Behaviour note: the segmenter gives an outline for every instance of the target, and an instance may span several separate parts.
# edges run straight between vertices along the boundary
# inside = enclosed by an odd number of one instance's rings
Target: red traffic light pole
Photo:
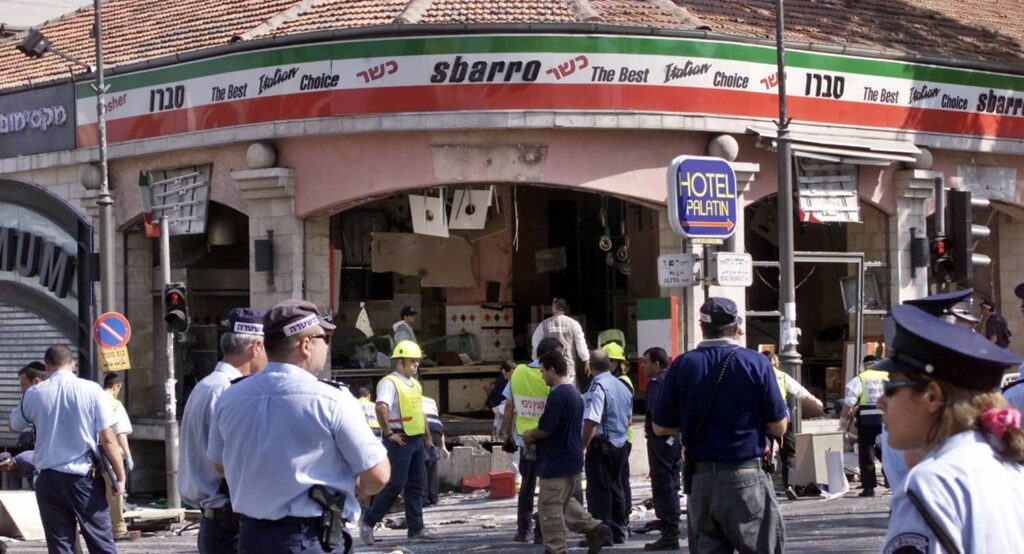
[[[181,507],[179,492],[177,487],[179,430],[176,418],[176,388],[173,331],[172,327],[168,326],[166,337],[166,357],[167,371],[165,385],[165,461],[167,476],[166,484],[167,490],[167,508],[176,509]],[[160,253],[162,281],[164,291],[170,283],[171,277],[169,243],[169,226],[167,214],[160,214]],[[162,299],[167,303],[167,295]],[[167,305],[163,309],[167,314]]]

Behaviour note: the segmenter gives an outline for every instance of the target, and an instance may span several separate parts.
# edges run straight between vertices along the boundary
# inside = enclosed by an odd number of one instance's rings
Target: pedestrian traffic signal
[[[167,324],[168,332],[183,332],[187,330],[189,326],[189,321],[187,301],[186,288],[183,283],[170,283],[164,287],[164,319]]]
[[[936,279],[940,281],[946,281],[952,278],[955,269],[952,251],[952,243],[951,239],[941,236],[932,238],[930,249],[931,270]]]
[[[974,252],[974,247],[977,241],[987,239],[991,233],[987,227],[973,224],[973,215],[974,209],[983,209],[988,207],[989,201],[983,198],[972,198],[971,191],[951,189],[947,192],[948,216],[946,228],[952,242],[954,267],[953,278],[958,282],[965,285],[969,285],[973,277],[974,268],[988,266],[991,262],[990,257]]]

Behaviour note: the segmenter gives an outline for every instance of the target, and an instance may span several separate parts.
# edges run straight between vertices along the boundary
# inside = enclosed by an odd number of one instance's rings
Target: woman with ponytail
[[[911,470],[902,491],[894,491],[889,528],[883,554],[946,553],[995,553],[1024,551],[1024,513],[1018,507],[1024,495],[1024,435],[1020,428],[1020,413],[1006,404],[998,389],[1003,372],[1022,363],[1019,358],[974,333],[941,320],[911,305],[892,308],[892,319],[895,329],[889,343],[889,357],[872,367],[891,372],[882,398],[876,403],[883,412],[891,447],[928,453]]]

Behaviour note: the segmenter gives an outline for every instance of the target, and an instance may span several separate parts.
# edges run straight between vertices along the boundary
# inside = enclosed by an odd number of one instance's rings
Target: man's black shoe
[[[788,499],[791,500],[797,500],[798,496],[795,490],[792,486],[787,486],[785,490],[785,494]]]
[[[857,495],[860,497],[874,497],[875,493],[873,488],[867,488],[869,489],[865,489],[860,493]]]
[[[586,545],[588,548],[588,554],[595,554],[601,551],[603,547],[611,545],[611,529],[606,525],[602,523],[586,533]]]
[[[647,543],[644,546],[644,551],[678,550],[680,547],[678,536],[672,536],[668,534],[663,534],[659,539],[653,542]]]
[[[534,541],[532,534],[528,533],[517,533],[514,538],[514,542],[523,543],[530,543]]]

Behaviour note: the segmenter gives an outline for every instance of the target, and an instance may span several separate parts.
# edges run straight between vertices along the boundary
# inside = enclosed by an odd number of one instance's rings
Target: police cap
[[[965,290],[936,294],[920,298],[906,301],[902,304],[914,306],[934,316],[938,317],[946,315],[954,315],[953,308],[957,304],[969,302],[974,292],[973,287]]]
[[[704,323],[708,323],[716,325],[724,325],[734,323],[738,313],[736,304],[732,300],[722,297],[709,297],[700,308],[700,321]]]
[[[889,345],[889,357],[875,364],[871,368],[891,372],[924,373],[969,389],[987,391],[996,389],[1000,384],[1004,370],[1022,363],[1021,359],[972,331],[946,322],[914,306],[900,305],[892,309],[891,318],[894,323],[893,336],[886,341]]]
[[[404,317],[418,314],[418,311],[412,306],[404,306],[400,312],[400,317]]]
[[[228,313],[227,332],[238,334],[245,334],[263,336],[263,322],[265,311],[252,308],[234,308]]]
[[[335,326],[322,315],[314,304],[303,300],[290,299],[281,302],[270,309],[264,316],[264,332],[268,337],[273,338],[291,337],[309,328],[318,326],[328,331],[334,330]]]

